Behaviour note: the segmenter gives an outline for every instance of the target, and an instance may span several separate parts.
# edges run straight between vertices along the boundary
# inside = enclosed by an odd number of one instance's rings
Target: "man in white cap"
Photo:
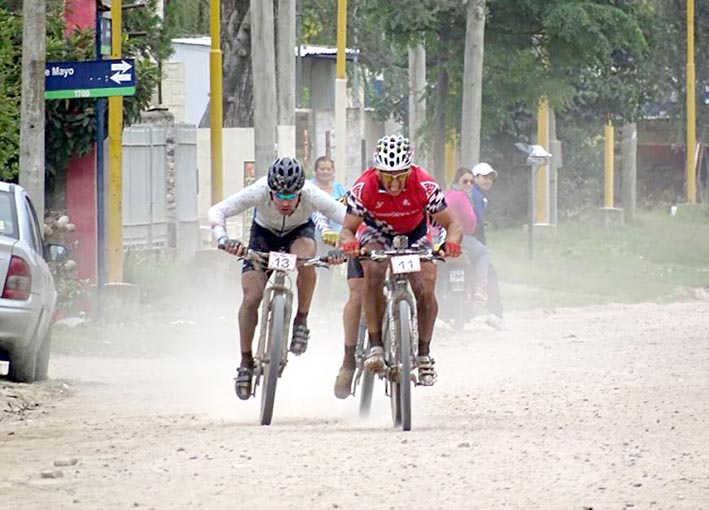
[[[485,195],[491,188],[497,175],[497,171],[492,168],[489,164],[482,162],[475,165],[472,170],[474,181],[474,186],[470,193],[470,198],[478,222],[474,236],[484,245],[486,245],[484,226],[485,226],[485,210],[488,204],[488,200]],[[489,314],[486,323],[496,329],[503,329],[503,311],[498,279],[494,266],[490,263],[489,268],[487,286],[487,307]]]

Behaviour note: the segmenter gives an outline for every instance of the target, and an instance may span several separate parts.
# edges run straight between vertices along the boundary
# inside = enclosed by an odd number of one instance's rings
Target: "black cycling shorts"
[[[248,247],[249,249],[266,252],[271,251],[279,251],[290,252],[291,245],[298,239],[304,237],[315,240],[315,226],[310,218],[307,222],[299,226],[282,236],[278,236],[270,230],[261,226],[255,222],[252,222]],[[242,274],[255,269],[251,261],[245,259],[243,260]]]
[[[347,279],[355,279],[364,277],[363,269],[360,260],[356,258],[348,258],[347,267]]]

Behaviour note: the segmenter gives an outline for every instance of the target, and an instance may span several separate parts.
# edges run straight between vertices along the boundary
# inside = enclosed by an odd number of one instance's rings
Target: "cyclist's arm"
[[[327,193],[308,181],[304,192],[312,210],[322,213],[324,216],[338,224],[343,224],[346,211],[346,207]]]
[[[213,238],[218,242],[227,238],[226,225],[226,218],[237,215],[245,211],[258,205],[268,199],[268,188],[264,177],[239,192],[230,196],[209,208],[208,214],[208,218]]]
[[[450,211],[446,208],[439,212],[432,214],[433,219],[446,230],[446,241],[458,244],[460,244],[462,240],[463,232],[462,226],[456,221]]]
[[[340,234],[338,246],[340,247],[344,246],[345,243],[353,241],[357,238],[355,234],[363,220],[363,217],[355,215],[348,213],[345,218],[343,226]]]
[[[325,215],[318,211],[316,211],[310,216],[317,230],[323,233],[327,232],[331,230],[329,221]]]

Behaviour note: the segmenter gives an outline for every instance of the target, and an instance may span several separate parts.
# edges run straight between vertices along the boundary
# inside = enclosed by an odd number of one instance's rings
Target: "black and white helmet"
[[[413,150],[408,139],[400,135],[385,136],[379,140],[373,158],[374,166],[381,171],[388,172],[398,171],[407,169],[411,166],[413,158]]]
[[[303,169],[299,162],[294,158],[286,157],[282,157],[276,159],[271,165],[268,172],[267,181],[269,187],[273,192],[280,193],[295,193],[299,191],[303,188],[305,181],[305,174]]]

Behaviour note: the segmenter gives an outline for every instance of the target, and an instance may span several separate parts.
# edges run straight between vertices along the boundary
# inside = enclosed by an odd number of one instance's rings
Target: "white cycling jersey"
[[[254,222],[279,236],[284,236],[297,227],[308,222],[313,212],[319,212],[328,218],[341,224],[345,221],[346,207],[311,182],[306,180],[300,194],[298,205],[292,214],[288,216],[282,215],[275,207],[270,195],[271,191],[267,183],[267,177],[262,177],[239,192],[214,205],[209,209],[208,216],[213,237],[218,241],[223,238],[227,237],[225,226],[226,218],[237,215],[252,208],[257,207]]]

